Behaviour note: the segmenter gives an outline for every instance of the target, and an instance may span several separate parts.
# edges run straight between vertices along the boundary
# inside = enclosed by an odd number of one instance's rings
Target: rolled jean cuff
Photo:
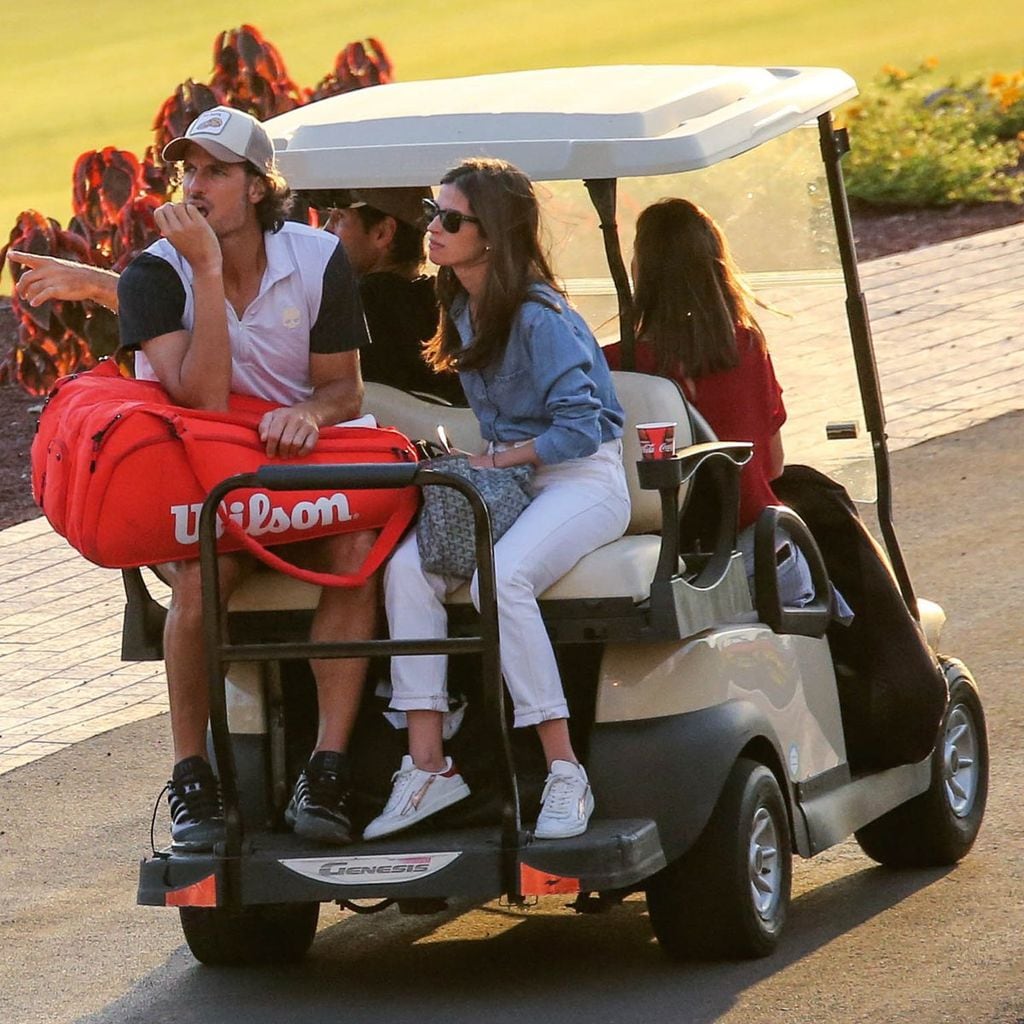
[[[401,698],[393,697],[389,705],[390,710],[406,712],[411,711],[432,711],[445,713],[449,711],[449,701],[446,695],[407,696]]]
[[[516,710],[514,714],[514,728],[521,728],[536,725],[546,721],[558,719],[566,719],[570,718],[567,703],[563,702],[556,705],[543,708],[528,708],[521,710]]]

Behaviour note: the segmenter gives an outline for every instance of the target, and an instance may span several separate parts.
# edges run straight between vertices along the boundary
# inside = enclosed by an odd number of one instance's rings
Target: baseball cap
[[[420,230],[424,228],[424,213],[422,200],[432,198],[431,188],[424,186],[411,186],[409,187],[369,188],[350,189],[337,196],[338,201],[331,204],[340,207],[349,207],[363,205],[377,209]]]
[[[262,124],[248,113],[225,106],[217,106],[200,114],[189,126],[184,135],[169,142],[161,153],[166,161],[178,161],[183,159],[189,142],[198,145],[217,159],[228,163],[249,162],[262,174],[267,175],[275,172],[273,143]]]

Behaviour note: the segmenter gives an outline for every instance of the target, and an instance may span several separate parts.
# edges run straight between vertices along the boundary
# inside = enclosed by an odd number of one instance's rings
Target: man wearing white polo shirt
[[[357,284],[342,247],[332,234],[284,221],[290,192],[275,166],[272,142],[260,123],[243,112],[220,106],[204,113],[164,149],[164,159],[182,161],[184,202],[163,205],[154,216],[163,236],[125,269],[118,286],[121,344],[136,350],[136,376],[158,380],[179,405],[223,411],[232,391],[283,403],[263,418],[258,431],[269,456],[304,454],[316,446],[320,427],[358,416],[363,396],[358,351],[368,340]],[[198,564],[192,560],[162,567],[173,589],[164,638],[175,764],[169,789],[173,844],[180,849],[207,849],[224,834],[217,781],[206,758],[207,686],[204,664]],[[297,783],[285,817],[299,835],[337,844],[351,841],[347,809],[349,782],[345,752],[358,708],[366,662],[355,659],[312,661],[321,718],[316,749]],[[324,588],[311,631],[312,640],[370,639],[375,627],[375,592],[371,583],[361,588]],[[300,558],[328,571],[348,572],[360,565],[374,535],[358,532],[305,543]],[[254,565],[249,555],[231,554],[220,556],[221,593],[225,600]]]

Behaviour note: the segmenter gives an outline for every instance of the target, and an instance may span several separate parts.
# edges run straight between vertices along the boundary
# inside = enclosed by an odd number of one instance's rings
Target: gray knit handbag
[[[473,576],[476,566],[475,538],[472,510],[468,499],[452,487],[433,485],[423,488],[423,502],[416,528],[419,553],[423,567],[431,573],[468,579]],[[465,456],[452,456],[432,460],[430,466],[466,478],[481,492],[490,514],[493,540],[497,541],[511,526],[532,500],[532,465],[520,465],[496,468],[473,468]]]

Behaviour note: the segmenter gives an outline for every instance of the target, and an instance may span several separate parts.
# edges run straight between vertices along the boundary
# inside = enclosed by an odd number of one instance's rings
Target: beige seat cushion
[[[639,422],[676,422],[676,448],[682,448],[692,444],[692,432],[685,402],[675,382],[666,378],[624,371],[613,371],[612,376],[617,395],[626,413],[623,441],[623,456],[631,503],[631,518],[627,534],[657,533],[661,526],[660,497],[657,491],[641,490],[639,486],[636,465],[641,455],[636,426]],[[680,496],[681,503],[685,495],[685,486]]]
[[[541,600],[560,600],[601,597],[627,597],[638,603],[647,598],[657,565],[660,548],[660,538],[653,535],[629,535],[599,548],[585,556],[572,570],[541,595]],[[231,611],[272,611],[316,608],[320,588],[272,571],[261,569],[245,580],[233,596],[229,606]],[[448,604],[470,604],[469,586],[467,582],[448,597]]]
[[[453,407],[429,402],[387,385],[366,381],[363,410],[376,416],[380,425],[394,427],[413,440],[422,439],[437,441],[437,425],[445,425],[451,444],[455,447],[471,453],[480,453],[486,450],[486,442],[481,438],[478,421],[470,409]]]
[[[539,600],[560,600],[626,597],[637,603],[647,598],[657,565],[660,548],[660,538],[653,535],[629,535],[599,548],[583,557],[577,565],[540,596]],[[470,603],[469,585],[465,584],[448,597],[448,604]]]
[[[313,609],[317,607],[321,588],[276,571],[261,567],[245,579],[233,595],[229,603],[229,612],[279,611]]]

